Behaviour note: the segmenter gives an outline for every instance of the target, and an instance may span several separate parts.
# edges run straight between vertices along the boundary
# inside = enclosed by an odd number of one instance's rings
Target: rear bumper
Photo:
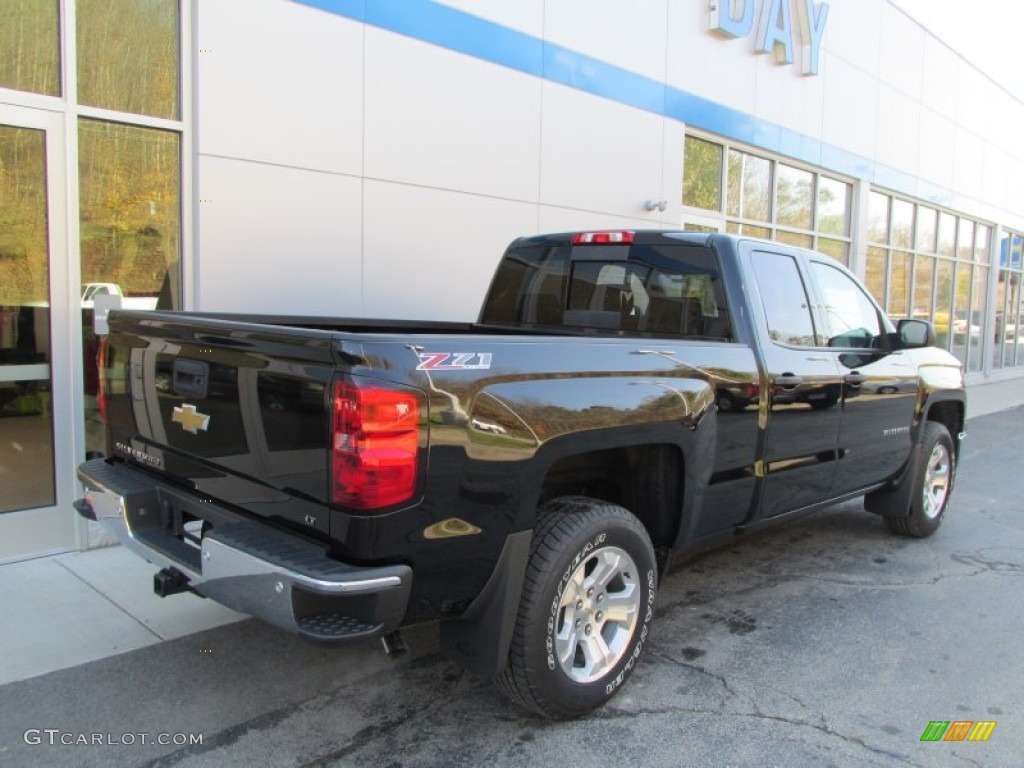
[[[412,569],[404,565],[365,567],[343,563],[328,557],[321,546],[275,528],[248,520],[197,495],[158,481],[132,468],[98,459],[80,465],[77,476],[87,490],[84,498],[74,502],[79,515],[96,521],[116,535],[122,544],[161,569],[171,569],[185,580],[189,589],[239,611],[250,614],[309,639],[332,644],[378,635],[399,627],[405,614],[412,581]],[[183,509],[188,518],[199,523],[191,542],[174,532],[175,514],[180,522]]]

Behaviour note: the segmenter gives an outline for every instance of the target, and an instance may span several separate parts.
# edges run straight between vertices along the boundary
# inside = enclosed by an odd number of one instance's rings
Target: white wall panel
[[[824,62],[825,50],[865,72],[875,73],[879,59],[881,34],[882,8],[889,4],[884,0],[847,0],[843,2],[829,2],[830,10],[822,45],[823,68],[827,66]]]
[[[1005,209],[1007,205],[1007,190],[1010,179],[1008,171],[1011,159],[1001,150],[990,144],[986,144],[983,149],[982,186],[985,202],[998,209]],[[1019,178],[1014,182],[1019,184]]]
[[[362,25],[338,16],[280,0],[202,0],[197,6],[198,125],[197,150],[202,153],[251,159],[293,166],[359,174],[362,162]]]
[[[365,263],[364,315],[371,317],[390,317],[408,319],[475,321],[497,264],[506,247],[513,239],[536,232],[537,206],[433,189],[368,180],[365,184]]]
[[[542,37],[544,24],[544,0],[493,0],[434,0],[439,3],[536,37]]]
[[[870,159],[874,157],[876,136],[876,117],[878,113],[878,81],[837,56],[826,54],[823,73],[824,85],[822,136],[825,142]]]
[[[1021,131],[1021,126],[1024,126],[1024,103],[1014,101],[1007,105],[1003,127],[1006,140],[999,144],[1009,155],[1024,161],[1024,141],[1020,141]]]
[[[541,205],[539,211],[539,231],[546,233],[605,230],[631,229],[632,230],[653,228],[657,226],[645,219],[623,217],[565,208]],[[677,221],[672,224],[666,224],[665,228],[678,228],[681,224]]]
[[[366,28],[366,139],[365,173],[367,177],[525,200],[536,200],[538,192],[541,92],[540,79],[474,58],[372,28]]]
[[[956,119],[960,125],[984,138],[994,138],[999,132],[997,127],[1000,115],[995,106],[1001,101],[1000,96],[1004,93],[996,84],[965,61],[961,60],[958,69],[957,106]]]
[[[659,80],[665,77],[666,20],[668,0],[643,0],[639,2],[624,2],[620,0],[551,0],[545,4],[545,40],[628,70]]]
[[[361,254],[361,181],[353,177],[212,157],[199,158],[199,227],[198,308],[204,310],[336,315],[360,314]]]
[[[887,2],[881,5],[881,26],[880,55],[877,67],[881,81],[887,85],[901,92],[904,96],[919,100],[922,87],[922,73],[924,58],[924,42],[926,34],[923,28],[901,11]]]
[[[918,148],[921,118],[921,109],[919,103],[908,99],[893,88],[880,83],[878,92],[876,150],[875,157],[877,161],[892,168],[916,175],[918,163]]]
[[[657,214],[668,227],[678,226],[682,220],[683,172],[686,128],[684,124],[671,120],[664,120],[663,157],[663,179],[661,196],[667,203],[666,211]]]
[[[630,217],[644,216],[644,201],[660,197],[664,169],[662,151],[664,118],[559,85],[546,83],[544,87],[544,114],[541,162],[541,202],[548,204]]]
[[[807,77],[801,76],[796,66],[777,64],[772,57],[765,55],[756,58],[756,86],[754,114],[758,118],[814,138],[821,138],[825,90],[824,76]]]
[[[920,176],[930,182],[946,188],[953,188],[954,145],[955,123],[926,107],[922,107],[920,129],[918,137],[917,159]]]
[[[1008,165],[1008,173],[1010,180],[1007,191],[1007,208],[1010,214],[1006,223],[1024,233],[1024,185],[1019,181],[1024,178],[1024,161],[1016,159],[1011,159]]]
[[[938,39],[929,35],[924,40],[921,100],[926,106],[950,119],[957,119],[957,94],[960,57]]]
[[[751,39],[723,39],[709,33],[709,12],[706,2],[670,2],[668,14],[668,38],[666,82],[671,86],[711,100],[719,104],[752,114],[755,108],[756,81],[755,76],[756,59]]]
[[[953,187],[956,193],[979,200],[986,200],[982,186],[984,155],[984,145],[975,134],[959,127],[955,130],[954,139],[954,170]]]

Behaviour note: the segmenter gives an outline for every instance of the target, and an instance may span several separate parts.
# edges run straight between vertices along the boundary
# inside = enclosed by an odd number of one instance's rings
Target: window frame
[[[944,348],[959,358],[958,352],[962,350],[965,371],[978,372],[984,369],[986,356],[993,345],[988,333],[981,327],[976,348],[971,342],[971,319],[978,301],[983,319],[989,315],[988,296],[995,225],[991,222],[872,185],[868,189],[869,211],[872,200],[883,198],[887,201],[884,243],[873,237],[870,222],[865,228],[864,250],[870,260],[872,250],[880,252],[883,260],[883,295],[873,298],[885,308],[887,317],[914,317],[934,323],[940,312],[947,315]],[[908,255],[907,274],[908,293],[906,310],[892,307],[894,291],[893,272],[895,255]],[[898,244],[893,229],[893,212],[897,202],[911,206],[910,247]],[[918,266],[924,259],[930,259],[931,274],[927,287],[930,299],[926,315],[916,314],[915,296],[918,290]],[[958,307],[957,288],[963,271],[968,273],[966,303],[966,330],[962,344],[957,342],[956,326]],[[934,250],[918,248],[918,231],[922,209],[935,215]],[[948,269],[951,275],[948,304],[940,305],[939,276]],[[942,232],[951,221],[952,254],[943,253]],[[961,242],[965,224],[969,225],[971,233],[969,243]],[[979,286],[979,277],[985,281]]]
[[[781,242],[789,246],[820,252],[833,258],[829,253],[821,248],[821,241],[836,241],[845,245],[846,261],[835,260],[847,267],[853,258],[855,225],[857,213],[857,180],[795,159],[774,154],[702,132],[688,129],[684,137],[684,166],[682,170],[683,188],[686,182],[685,141],[691,138],[722,147],[720,167],[720,194],[717,209],[706,209],[682,204],[682,223],[699,218],[715,218],[720,224],[720,230]],[[769,162],[770,184],[769,217],[767,222],[728,215],[729,154],[734,151]],[[778,223],[778,183],[780,166],[786,166],[798,171],[810,173],[813,179],[810,198],[811,212],[811,229],[804,229]],[[845,207],[846,234],[837,234],[821,230],[818,200],[822,178],[846,185],[848,192]],[[780,233],[810,238],[810,243],[805,246],[779,240]]]

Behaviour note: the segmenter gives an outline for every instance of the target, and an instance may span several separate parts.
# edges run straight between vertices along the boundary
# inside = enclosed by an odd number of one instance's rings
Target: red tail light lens
[[[352,381],[337,381],[333,391],[332,469],[332,501],[339,505],[362,510],[391,506],[409,500],[415,492],[418,470],[420,406],[418,397],[411,392],[374,385],[359,385]]]
[[[104,336],[100,338],[96,360],[97,370],[97,405],[102,423],[107,427],[110,423],[108,414],[107,391],[107,365],[109,350],[108,337]]]
[[[600,244],[631,244],[635,234],[631,231],[605,231],[603,232],[588,232],[576,234],[573,238],[573,245]]]

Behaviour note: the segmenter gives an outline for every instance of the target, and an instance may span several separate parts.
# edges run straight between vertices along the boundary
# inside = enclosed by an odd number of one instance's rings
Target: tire
[[[951,436],[945,426],[937,422],[929,421],[924,424],[920,452],[913,468],[914,482],[909,515],[905,517],[883,517],[888,528],[894,533],[919,538],[928,537],[940,527],[953,488],[956,456]]]
[[[649,535],[636,517],[620,506],[584,497],[565,497],[543,505],[539,511],[507,666],[494,680],[500,691],[516,703],[550,718],[563,719],[580,716],[602,705],[616,693],[638,665],[648,636],[657,586],[657,566]]]

